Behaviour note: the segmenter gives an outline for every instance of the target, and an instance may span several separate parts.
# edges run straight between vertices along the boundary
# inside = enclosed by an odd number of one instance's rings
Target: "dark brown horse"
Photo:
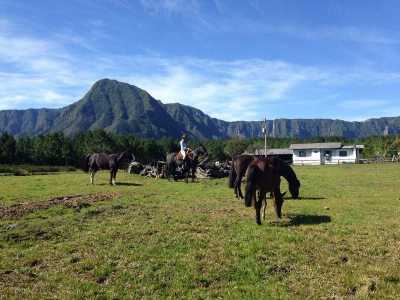
[[[90,173],[90,180],[91,184],[94,184],[94,177],[96,172],[100,170],[110,170],[110,182],[109,180],[110,185],[116,185],[116,176],[118,169],[122,163],[130,162],[135,160],[135,156],[130,151],[124,151],[124,152],[112,154],[98,153],[91,154],[86,156],[84,161],[83,170]]]
[[[249,164],[247,172],[247,181],[245,193],[245,205],[249,208],[253,202],[256,213],[256,220],[257,224],[261,225],[261,209],[264,203],[264,211],[263,218],[265,218],[266,198],[266,194],[270,192],[274,200],[274,205],[277,218],[281,219],[281,211],[283,203],[283,195],[280,191],[280,183],[279,164],[269,159],[264,158],[262,159],[255,159]]]
[[[245,175],[247,169],[251,162],[256,159],[262,159],[264,156],[242,155],[237,155],[232,160],[232,166],[229,177],[229,187],[234,189],[234,192],[237,198],[244,198],[241,190],[241,185],[242,179]],[[298,199],[299,197],[300,182],[292,168],[284,161],[278,158],[274,157],[268,157],[267,159],[273,162],[278,169],[279,174],[283,177],[288,181],[290,194],[291,194],[293,199]]]
[[[208,153],[206,148],[202,145],[193,150],[188,153],[185,160],[180,159],[180,153],[171,153],[167,154],[166,161],[166,176],[169,181],[172,176],[177,181],[177,168],[180,167],[182,171],[186,184],[190,175],[193,183],[195,178],[195,173],[198,165],[208,159]],[[202,161],[200,163],[200,157],[203,157]]]

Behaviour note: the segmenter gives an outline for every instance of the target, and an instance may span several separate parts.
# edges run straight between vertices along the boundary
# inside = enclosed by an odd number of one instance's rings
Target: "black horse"
[[[265,217],[266,203],[266,194],[270,192],[274,200],[274,205],[277,218],[281,219],[281,211],[284,200],[283,197],[285,195],[280,193],[280,177],[279,164],[267,158],[262,159],[255,159],[249,164],[247,172],[247,181],[245,193],[245,206],[250,207],[253,202],[256,213],[256,220],[257,224],[261,225],[261,209],[264,203],[263,220]]]
[[[234,188],[234,192],[237,198],[244,198],[241,190],[241,181],[245,174],[247,169],[251,162],[257,159],[261,159],[264,158],[260,156],[244,155],[238,155],[232,159],[232,166],[229,177],[229,187]],[[287,180],[289,185],[289,191],[293,199],[298,199],[299,197],[300,182],[292,168],[284,161],[278,158],[274,157],[268,157],[267,159],[272,162],[275,167],[278,170],[279,174]]]
[[[167,154],[166,161],[166,176],[170,181],[171,175],[176,181],[177,177],[177,168],[180,167],[187,184],[190,174],[192,178],[192,182],[194,182],[195,174],[196,170],[200,163],[207,161],[208,153],[206,148],[202,145],[193,150],[188,153],[185,160],[178,159],[178,153],[175,152]],[[204,159],[200,162],[199,160],[201,156]]]
[[[116,176],[118,169],[122,163],[126,163],[135,160],[135,156],[130,151],[124,151],[124,152],[112,154],[98,153],[90,154],[85,157],[83,165],[83,170],[90,173],[90,180],[91,184],[94,184],[94,179],[95,173],[99,170],[110,170],[110,182],[109,180],[110,185],[116,185]]]

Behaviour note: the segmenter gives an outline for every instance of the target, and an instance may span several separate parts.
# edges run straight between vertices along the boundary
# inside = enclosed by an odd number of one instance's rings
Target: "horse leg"
[[[236,181],[238,192],[240,198],[243,199],[244,197],[241,190],[241,185],[243,176],[245,176],[245,174],[246,170],[242,170],[244,171],[238,172],[238,175]]]
[[[113,171],[113,178],[112,183],[115,187],[116,183],[116,179],[117,169]]]
[[[257,198],[255,202],[256,216],[256,221],[258,225],[261,225],[261,210],[262,202],[263,202],[261,198],[259,196],[258,200]]]
[[[191,171],[192,171],[192,182],[195,182],[195,171],[196,171],[193,167]]]
[[[111,185],[113,185],[113,171],[111,168],[110,172],[110,176],[109,183]]]
[[[235,180],[234,187],[235,194],[238,199],[242,199],[244,198],[241,190],[241,184],[243,173],[242,175],[239,171],[238,174]]]
[[[171,181],[171,176],[174,177],[174,174],[172,170],[172,166],[171,165],[167,163],[166,168],[166,175],[168,179],[168,181]]]
[[[187,167],[187,162],[184,160],[182,164],[182,170],[185,183],[188,183],[188,179],[190,170]]]
[[[262,219],[265,220],[266,210],[267,204],[266,197],[266,193],[264,192],[260,192],[260,201],[263,203],[261,204],[263,208],[262,217]]]
[[[172,174],[174,182],[175,181],[177,181],[176,168],[176,166],[174,166],[172,170]]]
[[[237,177],[234,184],[234,191],[236,198],[239,198],[237,199],[242,198],[239,193],[240,181],[239,183]]]
[[[278,205],[278,215],[280,219],[282,215],[282,208],[284,200],[281,194],[280,195],[280,190],[279,193],[278,200],[279,198]]]
[[[90,181],[92,185],[94,185],[94,181],[95,171],[94,170],[90,170]]]
[[[281,219],[281,210],[283,202],[283,199],[279,189],[276,189],[272,194],[272,195],[274,198],[274,205],[276,216],[278,220]]]

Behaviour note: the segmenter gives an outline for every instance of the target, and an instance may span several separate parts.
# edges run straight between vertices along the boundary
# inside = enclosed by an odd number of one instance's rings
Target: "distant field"
[[[40,175],[51,173],[59,172],[74,171],[76,170],[76,168],[67,166],[56,166],[34,165],[26,165],[22,164],[20,165],[16,165],[0,164],[0,176],[16,175],[17,176]]]
[[[283,207],[284,220],[276,224],[271,204],[268,208],[267,219],[261,226],[256,225],[254,209],[244,207],[243,203],[235,199],[225,180],[208,180],[193,184],[175,183],[119,173],[117,179],[121,185],[109,187],[107,173],[98,173],[95,186],[88,185],[89,177],[80,172],[25,177],[11,176],[0,177],[0,199],[3,215],[0,221],[0,298],[8,299],[35,298],[77,298],[84,299],[159,298],[298,299],[340,299],[344,298],[377,299],[399,299],[400,289],[400,165],[353,165],[295,168],[302,183],[301,200],[286,200]],[[39,206],[36,202],[67,195],[82,195],[77,198],[57,198],[63,204]],[[5,214],[19,208],[12,205],[22,202],[30,203],[20,215]],[[38,210],[28,213],[32,206]]]

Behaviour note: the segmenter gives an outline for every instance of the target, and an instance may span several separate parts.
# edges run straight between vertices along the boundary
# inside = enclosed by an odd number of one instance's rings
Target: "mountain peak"
[[[92,85],[92,90],[93,88],[106,87],[106,86],[108,87],[121,85],[128,86],[134,86],[127,83],[121,82],[117,80],[114,79],[104,78],[97,81]]]
[[[85,96],[81,101],[89,97],[93,100],[97,100],[103,97],[112,98],[118,97],[119,98],[137,98],[137,96],[146,97],[151,97],[147,91],[143,90],[136,86],[131,84],[119,81],[114,79],[105,78],[99,80],[94,83],[88,92]]]
[[[140,137],[152,138],[169,137],[178,137],[183,131],[198,138],[227,138],[239,135],[247,137],[258,137],[262,135],[260,121],[246,122],[228,122],[213,118],[193,107],[177,103],[171,104],[165,104],[153,98],[148,92],[133,85],[107,78],[96,81],[86,95],[79,101],[60,109],[49,110],[43,109],[0,111],[0,132],[6,131],[15,135],[33,134],[32,135],[60,132],[70,135],[99,128],[118,133],[128,133]],[[393,117],[368,120],[363,122],[350,122],[338,120],[320,119],[276,119],[273,127],[271,119],[267,124],[268,131],[270,135],[274,126],[274,136],[306,138],[320,136],[341,136],[349,138],[361,137],[373,135],[382,135],[386,126],[391,134],[400,134],[400,118]]]

